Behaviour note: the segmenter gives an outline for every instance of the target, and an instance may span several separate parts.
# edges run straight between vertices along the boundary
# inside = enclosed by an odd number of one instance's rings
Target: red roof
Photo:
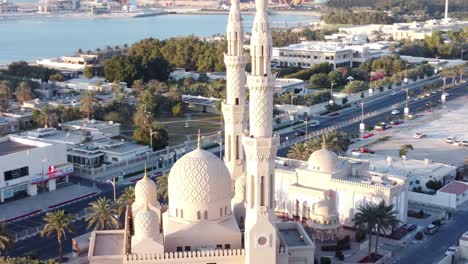
[[[463,182],[457,181],[452,181],[439,190],[439,192],[451,193],[452,194],[458,194],[456,195],[462,194],[466,191],[468,190],[468,184]]]

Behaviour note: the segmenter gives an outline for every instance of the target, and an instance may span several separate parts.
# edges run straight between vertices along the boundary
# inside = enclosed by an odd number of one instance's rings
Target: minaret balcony
[[[225,54],[224,57],[224,61],[226,65],[235,65],[244,66],[244,69],[247,62],[247,57],[244,55],[229,55]]]
[[[274,87],[275,79],[273,75],[267,76],[261,76],[247,75],[247,84],[250,90],[251,89],[268,89],[266,88],[273,89]]]

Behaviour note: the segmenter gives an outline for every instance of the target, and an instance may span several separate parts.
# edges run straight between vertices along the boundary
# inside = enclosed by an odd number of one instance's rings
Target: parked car
[[[462,141],[458,139],[454,139],[453,143],[451,144],[458,146],[462,146]]]
[[[351,151],[353,152],[366,153],[370,154],[374,154],[376,152],[374,151],[373,151],[365,147],[360,147],[359,149],[355,149]]]
[[[457,252],[457,248],[453,246],[449,247],[445,253],[446,257],[448,255],[452,255],[456,253]]]
[[[426,228],[425,230],[425,234],[429,234],[431,235],[435,233],[438,229],[439,227],[433,224],[429,224]]]
[[[452,144],[454,142],[455,138],[456,137],[453,137],[449,136],[448,138],[447,136],[446,143]]]
[[[375,135],[372,133],[368,133],[364,135],[363,134],[363,139],[366,139],[371,137]]]
[[[414,138],[421,138],[426,137],[426,134],[425,134],[421,132],[417,132],[416,134],[415,132]]]
[[[387,129],[388,128],[386,123],[384,122],[381,122],[377,123],[374,127],[374,129],[377,131],[383,131]]]
[[[403,121],[391,121],[390,124],[393,125],[399,125],[403,123]]]
[[[391,113],[392,115],[396,115],[400,114],[400,111],[396,109],[394,111],[393,109]]]
[[[389,93],[391,94],[389,95],[393,95],[392,96],[397,94],[397,92],[393,91]]]
[[[468,141],[467,140],[463,140],[462,142],[462,146],[468,146]]]
[[[295,131],[294,135],[297,136],[304,136],[305,135],[305,131],[303,130],[297,130],[299,131]]]
[[[412,225],[409,227],[408,227],[407,231],[408,233],[413,231],[416,230],[417,227],[418,226],[414,224]]]

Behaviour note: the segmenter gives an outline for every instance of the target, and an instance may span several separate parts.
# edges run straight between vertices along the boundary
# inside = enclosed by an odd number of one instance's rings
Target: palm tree
[[[88,120],[90,120],[90,116],[94,113],[95,109],[95,104],[94,93],[90,91],[86,91],[83,95],[80,101],[81,105],[80,107],[80,111],[85,115]]]
[[[343,153],[347,150],[350,143],[345,133],[335,130],[333,131],[322,134],[322,138],[317,137],[307,141],[306,145],[311,153],[315,151],[319,150],[324,147],[334,152],[339,153]]]
[[[119,228],[119,223],[118,218],[116,214],[116,211],[111,204],[111,202],[108,198],[104,197],[100,197],[95,201],[89,204],[86,220],[88,224],[87,228],[89,229],[94,225],[94,230],[110,230]]]
[[[166,201],[168,200],[168,174],[163,174],[156,179],[157,191],[158,198],[163,200]]]
[[[371,259],[372,257],[371,253],[372,243],[372,235],[374,230],[377,223],[376,205],[371,202],[360,206],[358,209],[358,211],[353,218],[354,228],[361,231],[366,232],[369,238],[368,245],[368,258]]]
[[[143,105],[139,105],[136,110],[136,111],[133,116],[133,121],[135,126],[138,127],[145,129],[147,128],[148,130],[152,123],[148,113]]]
[[[3,251],[5,251],[12,248],[15,242],[13,236],[9,233],[7,231],[5,226],[3,222],[0,221],[0,253]]]
[[[406,145],[402,145],[399,150],[399,156],[401,157],[406,156],[409,151],[412,150],[413,150],[413,146],[410,144],[404,144]]]
[[[459,81],[460,79],[460,84],[463,80],[463,76],[465,71],[465,65],[460,65],[458,68],[458,73],[460,76]]]
[[[118,198],[117,203],[117,211],[119,216],[126,210],[126,206],[129,205],[133,204],[133,203],[135,200],[135,188],[132,186],[128,186],[130,187],[125,188],[123,194]]]
[[[51,237],[54,233],[57,237],[59,248],[59,262],[62,262],[63,258],[63,253],[62,244],[64,239],[66,239],[66,235],[68,232],[75,233],[75,229],[72,223],[74,221],[74,217],[70,214],[66,214],[64,210],[57,210],[59,211],[49,212],[45,215],[44,220],[46,223],[41,233],[41,237]]]
[[[374,255],[378,256],[378,243],[379,235],[385,235],[397,228],[400,222],[396,216],[397,212],[394,210],[394,206],[392,204],[388,205],[383,200],[375,207],[376,217],[376,229],[377,233],[375,243],[375,248]]]
[[[22,104],[26,101],[30,100],[34,98],[33,95],[31,88],[28,83],[24,82],[20,82],[15,92],[16,98],[19,103]]]
[[[0,96],[7,96],[5,97],[9,99],[11,98],[13,93],[12,92],[11,85],[9,81],[5,80],[1,81],[0,82]]]
[[[41,109],[39,113],[38,120],[39,125],[46,127],[53,127],[55,124],[57,120],[56,114],[52,108],[49,106],[47,105]]]
[[[308,159],[310,155],[310,150],[309,152],[308,146],[305,145],[307,144],[299,143],[298,144],[294,144],[289,150],[287,156],[289,158],[299,160],[304,160],[304,161]]]

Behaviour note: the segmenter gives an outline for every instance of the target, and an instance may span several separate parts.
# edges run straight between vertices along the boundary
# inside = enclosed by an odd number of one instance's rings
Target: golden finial
[[[147,178],[147,166],[145,162],[144,169],[144,178]]]
[[[326,142],[326,138],[324,133],[322,136],[322,149],[328,149],[328,144]]]
[[[199,128],[198,130],[198,139],[197,148],[201,148],[201,133]]]

